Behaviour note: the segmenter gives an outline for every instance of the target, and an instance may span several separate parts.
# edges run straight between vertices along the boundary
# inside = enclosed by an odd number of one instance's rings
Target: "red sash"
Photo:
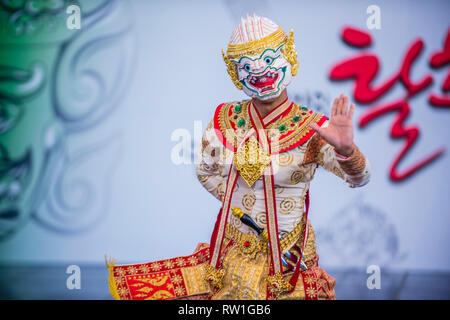
[[[266,219],[270,251],[270,258],[269,277],[278,275],[280,279],[283,273],[281,258],[281,251],[278,230],[274,180],[272,162],[264,170],[262,175],[264,188],[266,215]],[[235,187],[239,173],[236,168],[234,159],[232,160],[229,171],[222,207],[217,219],[211,240],[211,254],[210,265],[217,271],[220,267],[220,254],[222,249],[226,226],[227,225],[233,191]],[[267,154],[271,155],[271,144],[267,135],[267,126],[279,119],[288,108],[292,106],[292,102],[286,100],[282,104],[273,110],[263,118],[260,115],[252,101],[249,106],[249,113],[252,126],[240,143],[238,149],[252,136],[256,135],[261,147]],[[301,259],[299,259],[293,275],[289,281],[290,287],[288,291],[294,291],[300,272],[300,265]],[[301,249],[302,253],[306,244],[308,233],[307,220],[309,205],[309,191],[306,197],[305,229],[304,231],[303,244]],[[272,294],[268,284],[267,299],[276,298],[276,295]]]

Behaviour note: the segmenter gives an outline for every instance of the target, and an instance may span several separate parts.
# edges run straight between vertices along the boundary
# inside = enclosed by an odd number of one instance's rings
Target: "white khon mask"
[[[244,93],[250,97],[265,100],[278,97],[285,88],[290,84],[292,77],[296,75],[298,71],[298,65],[297,54],[294,43],[293,31],[291,30],[288,36],[277,24],[266,18],[254,15],[253,17],[247,16],[246,20],[241,18],[241,22],[234,31],[230,39],[226,53],[222,51],[223,58],[227,66],[227,71],[236,87],[244,91]]]
[[[232,60],[235,64],[237,68],[239,82],[242,84],[242,88],[245,94],[252,98],[256,98],[262,100],[278,97],[281,93],[290,83],[292,79],[291,67],[290,63],[286,60],[281,51],[284,46],[284,43],[275,49],[266,49],[260,54],[252,56],[243,56],[238,60]]]

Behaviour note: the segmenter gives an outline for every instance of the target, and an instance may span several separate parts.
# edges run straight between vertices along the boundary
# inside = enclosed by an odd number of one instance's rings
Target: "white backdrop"
[[[203,129],[212,116],[216,106],[223,102],[245,98],[244,94],[236,89],[227,75],[220,51],[224,48],[240,17],[247,13],[267,16],[287,30],[293,28],[300,61],[299,73],[287,90],[291,98],[311,97],[320,92],[327,113],[330,101],[341,92],[352,97],[353,82],[331,82],[327,73],[333,64],[356,53],[356,49],[344,45],[340,37],[340,29],[347,24],[367,31],[373,36],[373,45],[369,50],[376,52],[382,64],[376,83],[383,81],[399,68],[404,54],[412,41],[420,36],[425,42],[425,49],[412,68],[412,79],[418,79],[431,71],[436,79],[432,87],[410,100],[411,113],[406,122],[420,126],[421,136],[400,166],[401,170],[442,146],[447,149],[443,156],[404,182],[394,183],[388,177],[390,164],[403,144],[403,140],[392,140],[389,135],[394,113],[384,116],[362,129],[356,127],[356,142],[372,163],[372,181],[362,189],[351,189],[333,175],[319,169],[311,186],[311,202],[310,216],[316,231],[321,264],[325,267],[363,267],[373,264],[403,269],[450,270],[449,237],[448,231],[450,208],[448,196],[449,131],[450,111],[433,108],[427,102],[428,91],[439,92],[447,68],[433,72],[428,65],[429,54],[441,48],[449,25],[448,16],[450,1],[164,1],[136,1],[125,1],[131,9],[135,42],[136,57],[133,66],[133,75],[125,96],[116,110],[95,131],[70,141],[74,146],[88,140],[102,141],[102,137],[113,136],[119,147],[113,154],[98,153],[95,164],[85,169],[86,174],[95,173],[112,156],[116,163],[108,172],[108,206],[97,226],[82,233],[70,235],[52,232],[31,221],[10,238],[0,243],[1,262],[51,263],[56,262],[93,263],[102,262],[105,253],[117,259],[119,263],[140,262],[190,254],[198,242],[208,242],[220,203],[203,189],[196,179],[193,165],[176,165],[171,162],[171,150],[178,142],[170,140],[173,130],[185,128],[194,136],[194,121],[202,121]],[[366,29],[366,8],[375,3],[381,8],[381,30]],[[390,101],[403,95],[404,88],[399,83],[381,101]],[[356,118],[370,106],[357,105]]]

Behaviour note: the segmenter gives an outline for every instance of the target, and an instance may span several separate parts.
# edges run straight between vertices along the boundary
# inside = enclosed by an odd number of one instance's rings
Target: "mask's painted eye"
[[[244,68],[246,71],[250,71],[250,69],[251,69],[249,64],[245,64],[244,67]]]
[[[274,59],[271,57],[266,57],[264,60],[266,64],[271,64],[272,63]]]

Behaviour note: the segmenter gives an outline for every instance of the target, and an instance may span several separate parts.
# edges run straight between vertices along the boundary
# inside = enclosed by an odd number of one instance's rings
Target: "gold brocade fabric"
[[[299,105],[293,103],[287,110],[285,115],[268,125],[266,127],[272,154],[280,153],[293,148],[305,142],[314,132],[309,126],[310,123],[315,123],[321,125],[327,118],[322,114],[314,112],[303,106]],[[216,109],[215,122],[214,127],[233,149],[237,148],[252,126],[249,112],[251,100],[246,100],[239,102],[230,102],[222,105]],[[235,110],[239,105],[238,111]]]
[[[241,249],[242,244],[240,240],[236,238],[236,230],[226,233],[226,241],[234,240],[234,243],[224,252],[223,267],[225,274],[223,281],[223,287],[212,294],[211,300],[265,300],[267,295],[267,278],[270,258],[267,250],[263,249],[251,254],[244,253]],[[288,300],[297,299],[301,300],[306,299],[335,299],[334,287],[336,281],[331,277],[321,268],[317,264],[318,257],[316,253],[314,230],[308,222],[309,231],[309,235],[305,251],[305,262],[308,267],[307,272],[301,272],[306,276],[300,276],[297,282],[297,286],[293,292],[280,296],[279,299],[284,299]],[[285,274],[286,280],[290,279],[292,272]],[[297,244],[302,242],[300,238]]]
[[[235,157],[236,167],[240,174],[240,175],[248,185],[249,187],[253,186],[256,181],[260,178],[265,168],[271,163],[271,159],[270,155],[266,153],[257,140],[253,135],[249,140],[245,142],[243,146],[237,150]]]
[[[337,157],[334,147],[318,136],[308,125],[313,122],[324,128],[329,126],[325,116],[293,103],[278,119],[268,120],[266,128],[270,143],[273,170],[274,204],[276,208],[278,233],[280,237],[280,249],[284,253],[301,246],[302,228],[298,228],[304,216],[306,205],[306,197],[317,168],[320,167],[342,179],[351,187],[362,187],[370,180],[370,164],[364,156],[357,152],[348,159]],[[225,103],[219,105],[202,138],[202,149],[200,153],[200,161],[196,169],[197,177],[206,190],[223,203],[231,166],[235,164],[240,175],[233,188],[230,206],[241,210],[252,219],[261,228],[267,228],[267,210],[263,176],[259,175],[264,164],[256,163],[251,167],[243,164],[250,158],[240,144],[252,128],[249,108],[250,100]],[[210,296],[214,299],[266,299],[266,278],[270,259],[266,244],[262,244],[252,229],[238,218],[230,213],[226,227],[225,242],[233,242],[221,254],[220,260],[225,270],[223,287],[218,291],[214,290]],[[334,279],[318,266],[315,245],[314,232],[310,230],[310,236],[305,253],[305,260],[308,270],[302,271],[295,291],[283,298],[296,299],[334,299]],[[328,200],[316,195],[313,190],[312,202]],[[258,150],[256,143],[252,150]],[[293,261],[285,261],[292,265]],[[243,249],[242,243],[246,244]]]
[[[264,300],[266,292],[266,282],[264,278],[268,272],[268,266],[267,262],[268,256],[267,252],[258,252],[254,258],[241,253],[237,245],[233,245],[224,259],[223,267],[226,271],[223,281],[223,287],[216,293],[212,296],[211,300],[240,300],[244,299],[251,300]]]

